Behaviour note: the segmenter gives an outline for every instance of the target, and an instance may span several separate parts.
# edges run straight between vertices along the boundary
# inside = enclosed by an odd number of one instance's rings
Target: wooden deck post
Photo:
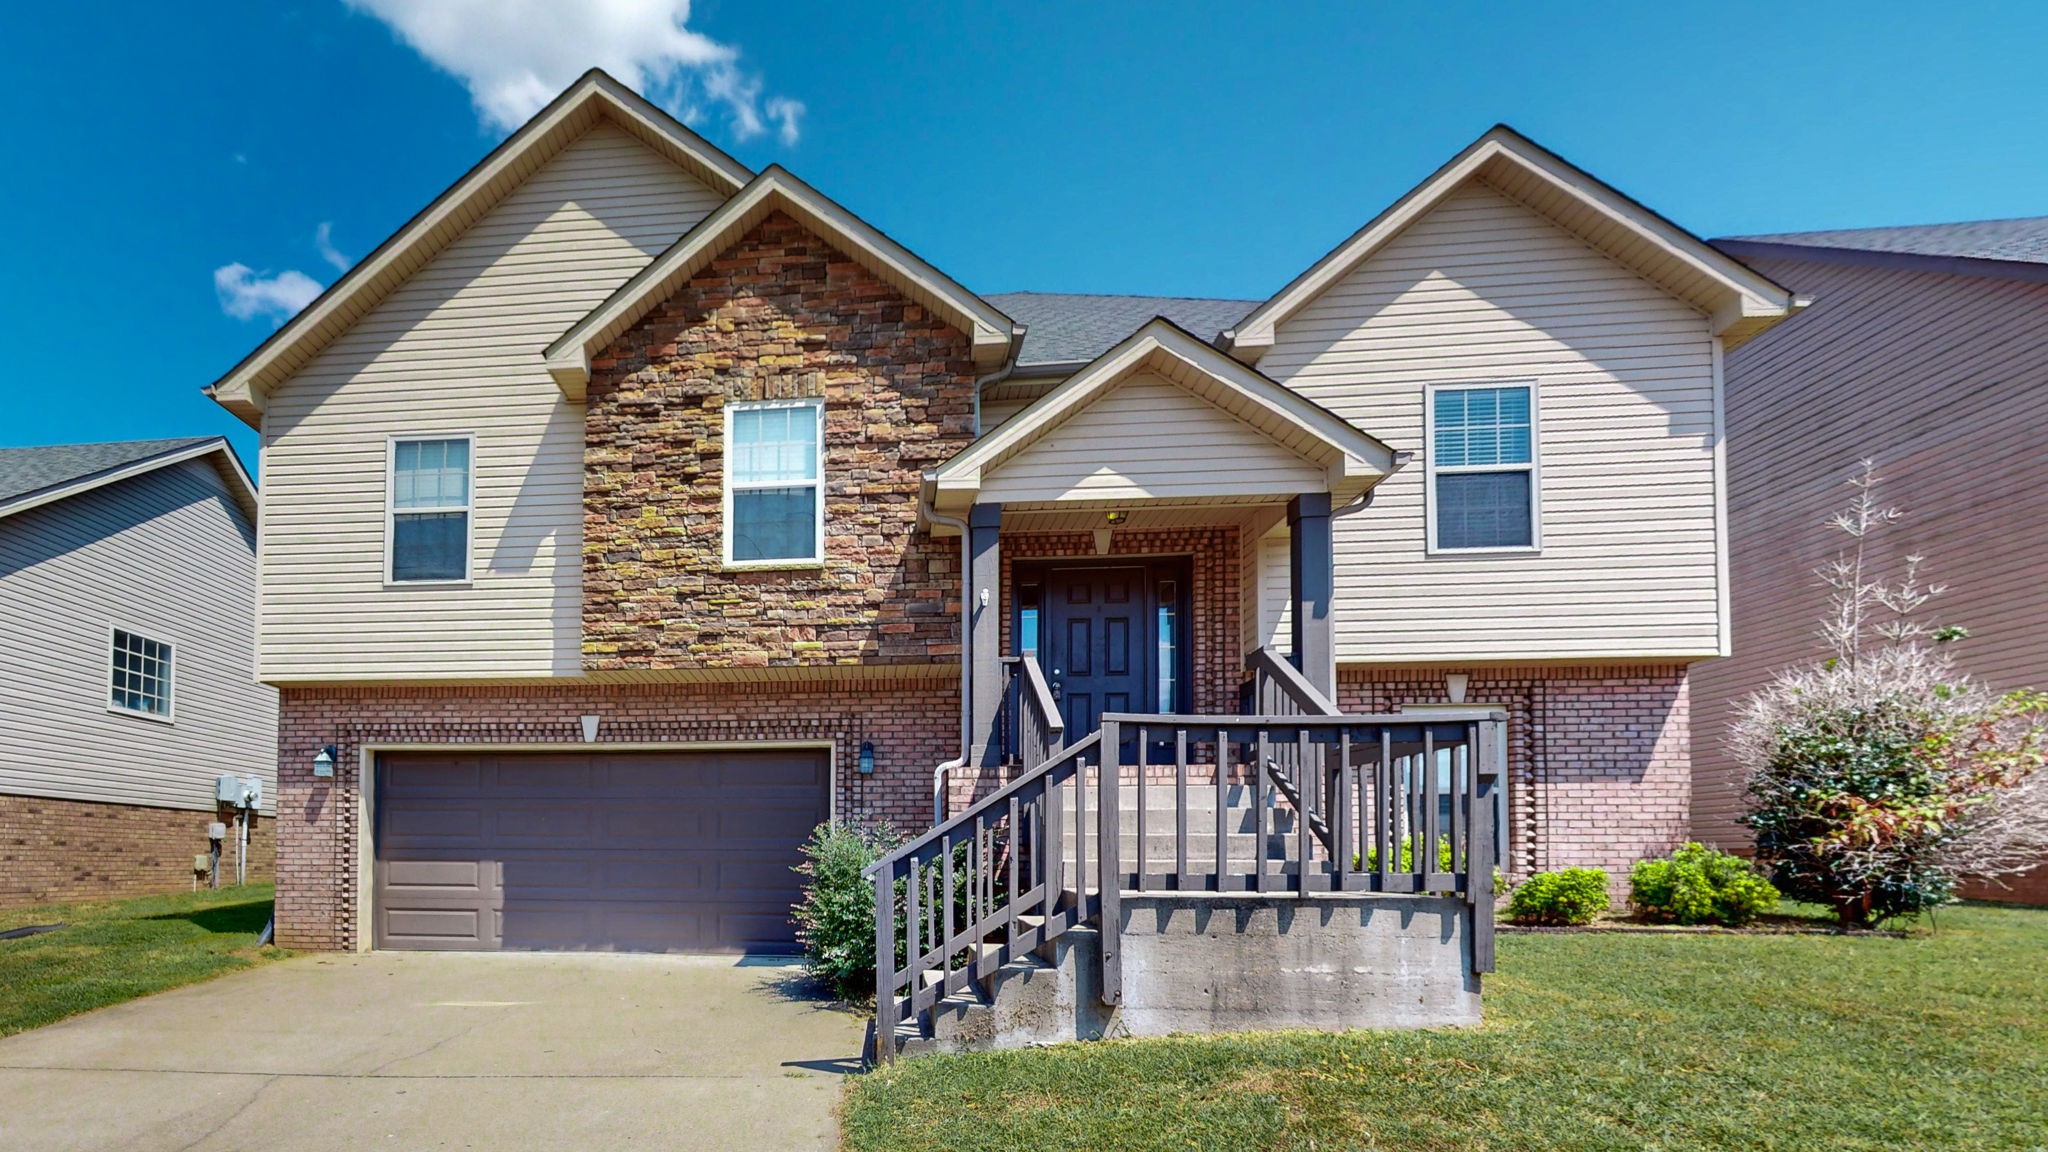
[[[1292,661],[1305,677],[1327,700],[1336,700],[1335,634],[1332,607],[1334,592],[1334,548],[1330,496],[1326,493],[1303,493],[1289,502],[1287,515],[1290,532],[1290,587],[1292,603]]]
[[[1002,672],[1000,663],[1001,575],[999,535],[1002,505],[995,503],[976,503],[968,511],[971,601],[969,607],[969,635],[963,639],[969,664],[971,742],[969,762],[986,768],[999,765],[1003,753],[1000,726],[1002,702]]]
[[[1100,904],[1101,1002],[1111,1006],[1121,1003],[1121,960],[1120,897],[1122,881],[1120,810],[1121,743],[1118,720],[1102,720],[1099,729],[1100,798],[1097,811]],[[1077,787],[1085,788],[1085,777],[1077,775]]]

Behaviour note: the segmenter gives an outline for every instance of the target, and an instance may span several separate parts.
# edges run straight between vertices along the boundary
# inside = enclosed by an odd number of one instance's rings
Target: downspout
[[[955,528],[961,536],[961,654],[960,755],[934,768],[932,790],[935,827],[946,819],[946,786],[951,771],[966,765],[972,754],[972,615],[974,599],[971,566],[971,533],[967,520],[937,513],[930,500],[920,493],[920,512],[930,522]],[[992,372],[976,378],[973,387],[973,432],[978,439],[982,434],[982,394],[986,388],[1005,379],[1014,371],[1021,353],[1025,328],[1012,327],[1010,351],[1003,364]]]
[[[972,666],[971,635],[973,600],[971,564],[971,535],[967,520],[937,513],[929,499],[920,493],[920,513],[930,522],[955,528],[960,532],[961,546],[962,587],[961,598],[960,755],[939,765],[934,769],[932,786],[934,810],[934,826],[944,822],[946,811],[946,786],[950,771],[965,766],[971,754],[972,730],[972,695],[970,679]],[[977,384],[977,418],[978,422],[979,388]]]

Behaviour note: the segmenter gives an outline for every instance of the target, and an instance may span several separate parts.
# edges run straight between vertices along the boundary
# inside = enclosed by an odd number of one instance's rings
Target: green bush
[[[1604,870],[1596,868],[1570,868],[1559,871],[1538,873],[1529,877],[1514,889],[1508,908],[1508,916],[1516,922],[1551,926],[1588,924],[1609,908],[1607,889],[1608,877]]]
[[[1414,856],[1411,838],[1403,835],[1399,843],[1398,864],[1390,872],[1407,873],[1413,871]],[[1378,871],[1380,850],[1373,845],[1363,855],[1354,852],[1352,858],[1353,871]],[[1454,856],[1451,839],[1448,835],[1439,835],[1437,871],[1448,872],[1453,870]],[[1505,876],[1497,866],[1493,870],[1495,892],[1504,892],[1509,888]]]
[[[1713,923],[1737,927],[1774,908],[1780,895],[1775,887],[1742,858],[1691,842],[1680,848],[1669,858],[1641,860],[1630,871],[1630,903],[1639,915],[1649,919],[1686,925]]]
[[[902,838],[885,826],[849,822],[819,825],[801,848],[805,861],[794,869],[806,877],[801,901],[792,909],[809,972],[843,999],[860,1000],[873,996],[875,973],[875,898],[873,881],[862,875],[865,869],[899,845]]]

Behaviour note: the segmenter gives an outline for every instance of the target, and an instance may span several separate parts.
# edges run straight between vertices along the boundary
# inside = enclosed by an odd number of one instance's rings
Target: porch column
[[[971,761],[985,767],[999,765],[1002,753],[999,729],[1002,694],[1000,655],[1001,568],[999,542],[1000,503],[976,503],[969,511],[969,550],[970,626],[964,658],[969,662]]]
[[[1332,604],[1334,591],[1333,544],[1330,496],[1326,493],[1305,493],[1290,500],[1287,517],[1290,531],[1290,587],[1293,604],[1291,645],[1293,661],[1304,677],[1330,700],[1336,699],[1335,637]]]

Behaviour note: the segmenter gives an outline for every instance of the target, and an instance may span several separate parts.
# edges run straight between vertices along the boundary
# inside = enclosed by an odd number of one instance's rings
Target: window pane
[[[783,559],[816,559],[816,519],[818,492],[809,486],[736,491],[732,495],[732,559],[737,562]]]
[[[392,579],[397,581],[416,580],[459,580],[466,577],[467,513],[453,512],[426,514],[400,514],[393,517]]]
[[[1531,475],[1526,471],[1436,476],[1437,545],[1441,548],[1480,548],[1525,547],[1533,545],[1533,525],[1531,511]]]
[[[1178,629],[1177,581],[1160,581],[1156,614],[1157,649],[1156,654],[1157,665],[1156,708],[1164,714],[1177,711]]]
[[[816,408],[808,406],[764,408],[739,408],[732,410],[732,479],[737,484],[817,479],[818,472],[818,417]]]
[[[1434,393],[1434,466],[1444,468],[1531,463],[1532,453],[1530,388],[1523,386],[1502,388],[1444,389]]]
[[[114,630],[110,657],[111,667],[109,703],[117,708],[157,715],[169,716],[171,709],[171,650],[168,644],[147,639],[122,630]]]
[[[406,441],[396,444],[394,453],[393,504],[395,509],[460,507],[467,504],[469,491],[469,446],[467,440],[441,440],[437,441]]]

